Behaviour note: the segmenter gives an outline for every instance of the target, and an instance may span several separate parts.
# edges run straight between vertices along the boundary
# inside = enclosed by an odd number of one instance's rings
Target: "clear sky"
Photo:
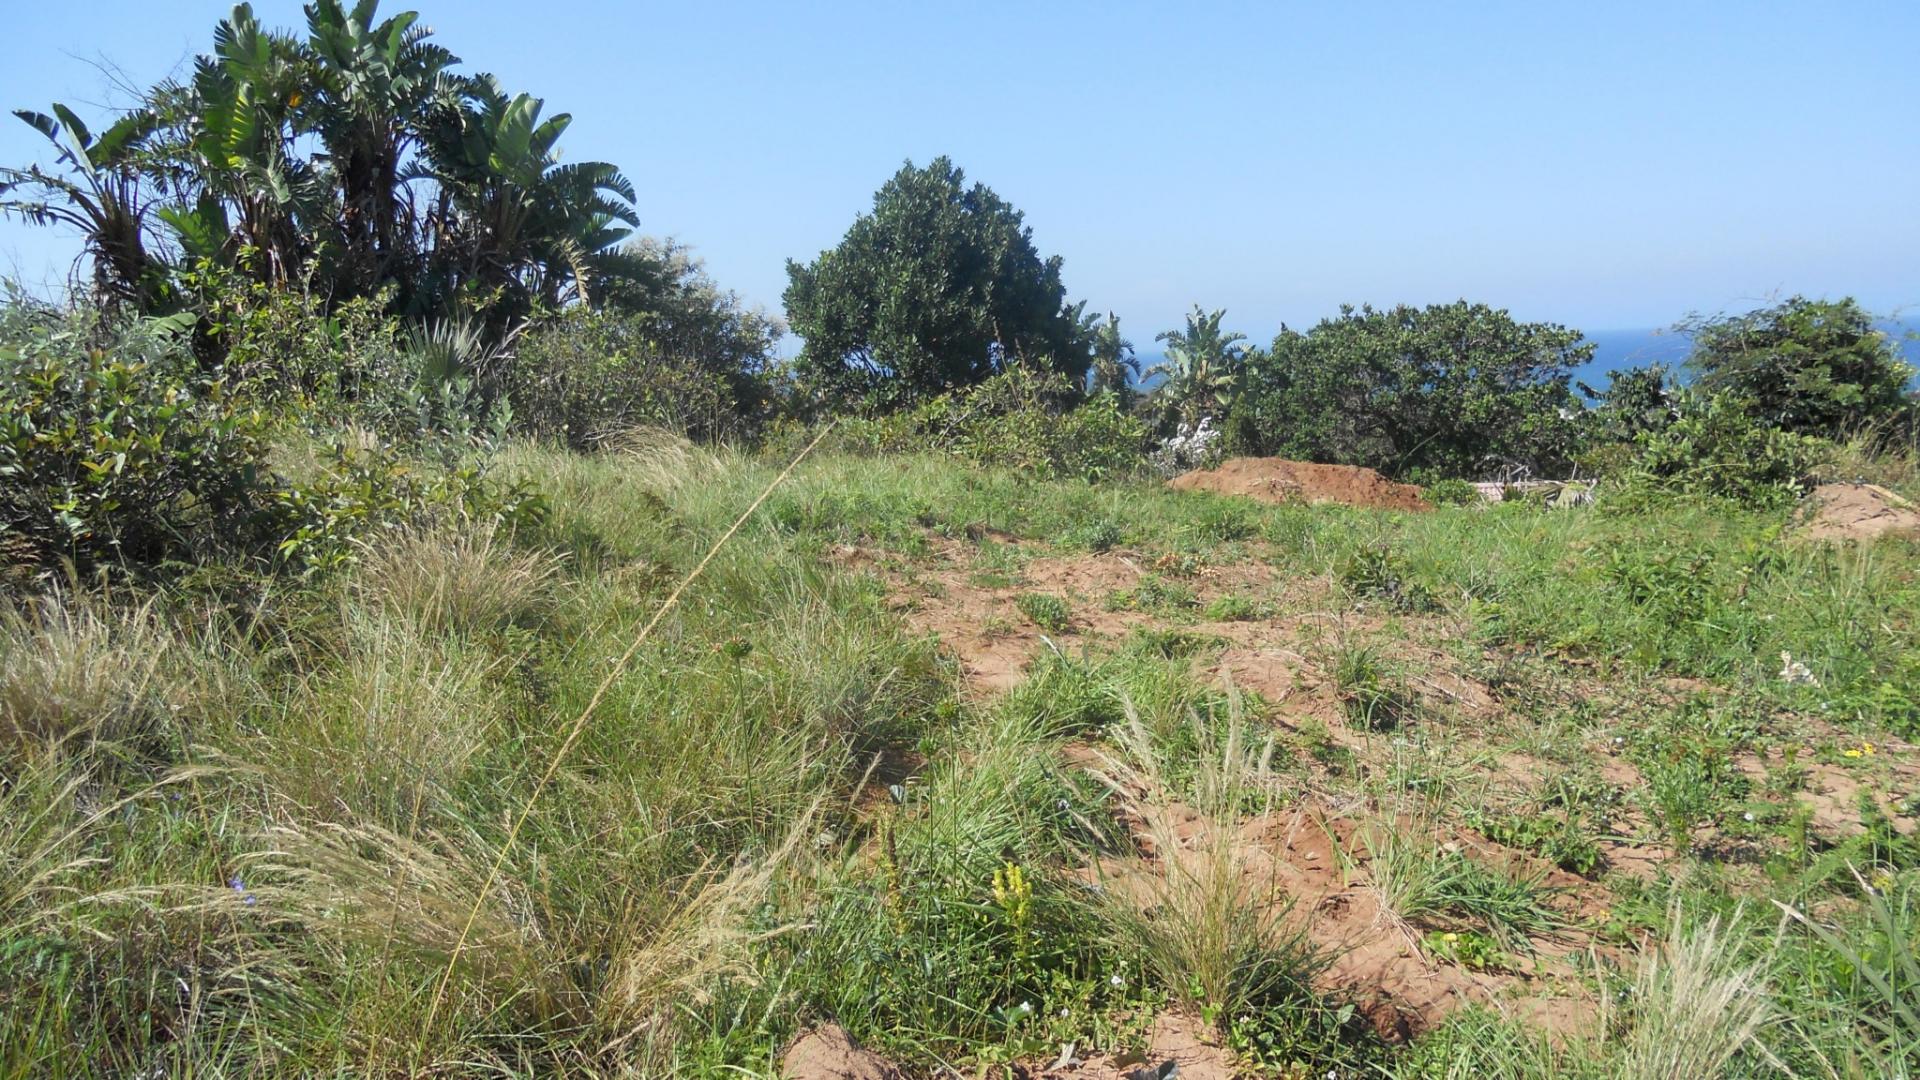
[[[1142,346],[1194,302],[1230,309],[1229,324],[1264,340],[1281,322],[1311,323],[1347,301],[1427,303],[1467,297],[1592,330],[1667,324],[1689,310],[1743,309],[1776,294],[1854,295],[1879,312],[1920,312],[1920,2],[1606,2],[1315,3],[589,3],[564,0],[416,0],[424,20],[458,56],[576,116],[563,147],[569,159],[614,160],[637,185],[644,231],[691,242],[720,282],[777,311],[787,257],[808,258],[835,242],[894,168],[944,153],[1026,213],[1042,252],[1062,254],[1071,295],[1117,313]],[[115,99],[99,60],[142,85],[185,66],[229,6],[209,0],[22,0],[0,40],[0,102],[10,109],[62,99],[92,117]],[[75,241],[0,222],[0,273],[37,283],[63,275]],[[0,116],[0,162],[21,163],[43,153],[37,133]],[[255,6],[268,24],[304,26],[297,2],[269,0]]]

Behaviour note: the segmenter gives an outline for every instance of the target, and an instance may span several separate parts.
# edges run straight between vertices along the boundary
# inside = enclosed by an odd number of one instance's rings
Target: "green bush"
[[[1023,593],[1017,597],[1015,603],[1018,610],[1041,629],[1053,632],[1062,632],[1071,626],[1071,609],[1064,599],[1056,595],[1039,593]]]
[[[177,319],[109,324],[92,315],[67,316],[16,306],[0,315],[0,531],[15,556],[45,563],[67,557],[82,569],[104,564],[151,564],[227,545],[247,532],[265,491],[266,419],[221,377],[201,371],[185,341],[184,324]]]
[[[367,538],[381,531],[423,528],[453,520],[519,525],[535,523],[545,515],[545,501],[522,482],[503,484],[490,477],[481,464],[467,463],[446,466],[411,462],[391,447],[358,448],[338,443],[318,476],[303,483],[284,485],[274,490],[272,512],[279,559],[307,574],[334,569],[356,562]]]
[[[1095,479],[1134,471],[1141,464],[1146,435],[1144,425],[1121,410],[1112,394],[1074,406],[1071,387],[1061,376],[1015,365],[964,391],[943,394],[909,411],[843,422],[841,447],[858,452],[885,454],[929,449],[949,453],[980,464],[1028,470],[1038,476]]]
[[[1782,506],[1798,498],[1802,479],[1820,459],[1824,442],[1762,424],[1734,397],[1684,391],[1676,395],[1677,418],[1663,429],[1642,432],[1636,439],[1637,456],[1628,473],[1629,491],[1721,498],[1753,507]]]
[[[1549,323],[1521,323],[1504,310],[1464,302],[1384,310],[1348,307],[1304,333],[1283,328],[1268,350],[1248,360],[1244,390],[1238,395],[1228,425],[1238,452],[1371,467],[1398,478],[1423,471],[1451,476],[1483,475],[1516,467],[1536,475],[1563,475],[1579,440],[1582,407],[1571,387],[1571,371],[1591,359],[1594,348],[1575,331]]]
[[[1478,490],[1470,481],[1454,478],[1434,480],[1423,486],[1422,497],[1431,504],[1439,506],[1464,506],[1477,505],[1482,501]]]
[[[1790,432],[1835,437],[1865,426],[1910,419],[1915,401],[1907,391],[1915,370],[1901,359],[1888,335],[1874,328],[1872,317],[1853,300],[1815,301],[1796,296],[1779,304],[1737,316],[1693,320],[1682,327],[1694,336],[1694,350],[1688,361],[1700,391],[1733,398],[1758,422]]]
[[[515,430],[577,449],[591,448],[634,427],[664,427],[700,441],[749,434],[759,422],[736,411],[734,390],[724,375],[664,354],[650,332],[647,317],[574,309],[528,333],[513,351],[499,360],[498,385],[510,406]]]

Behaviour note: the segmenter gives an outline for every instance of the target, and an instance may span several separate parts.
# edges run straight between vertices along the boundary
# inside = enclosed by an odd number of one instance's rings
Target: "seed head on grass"
[[[1612,1075],[1634,1080],[1710,1080],[1728,1075],[1736,1057],[1749,1052],[1771,1061],[1761,1036],[1780,1019],[1761,965],[1747,962],[1741,954],[1736,912],[1727,922],[1716,916],[1694,926],[1676,930],[1662,945],[1644,957],[1632,991],[1626,1033],[1616,1052]],[[1678,928],[1684,923],[1683,912],[1675,908],[1669,922]]]
[[[376,547],[355,574],[355,584],[364,603],[402,616],[422,635],[451,632],[469,635],[533,622],[551,602],[554,581],[560,568],[560,559],[548,554],[515,551],[495,527],[471,525],[402,534]]]

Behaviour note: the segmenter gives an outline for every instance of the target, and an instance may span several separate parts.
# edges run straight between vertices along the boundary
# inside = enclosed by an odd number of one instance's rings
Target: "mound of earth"
[[[781,1080],[899,1080],[900,1073],[889,1061],[859,1046],[844,1029],[835,1024],[826,1024],[802,1035],[791,1044],[781,1058],[780,1069]]]
[[[1857,483],[1831,483],[1814,487],[1805,500],[1806,511],[1795,533],[1801,538],[1817,541],[1870,541],[1890,533],[1920,536],[1920,508],[1890,490],[1876,485]]]
[[[1268,502],[1302,501],[1312,503],[1336,503],[1357,507],[1412,511],[1430,510],[1417,486],[1389,481],[1371,468],[1307,463],[1278,458],[1238,458],[1225,461],[1216,469],[1192,471],[1170,481],[1170,486],[1182,490],[1198,490],[1245,496]]]

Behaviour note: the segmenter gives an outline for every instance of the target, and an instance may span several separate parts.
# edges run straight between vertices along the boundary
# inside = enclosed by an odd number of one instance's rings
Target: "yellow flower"
[[[1458,933],[1452,932],[1447,932],[1442,935],[1442,940],[1449,942],[1456,942],[1460,939]]]
[[[1848,749],[1844,751],[1844,756],[1850,758],[1858,758],[1862,757],[1862,751],[1858,749]]]

